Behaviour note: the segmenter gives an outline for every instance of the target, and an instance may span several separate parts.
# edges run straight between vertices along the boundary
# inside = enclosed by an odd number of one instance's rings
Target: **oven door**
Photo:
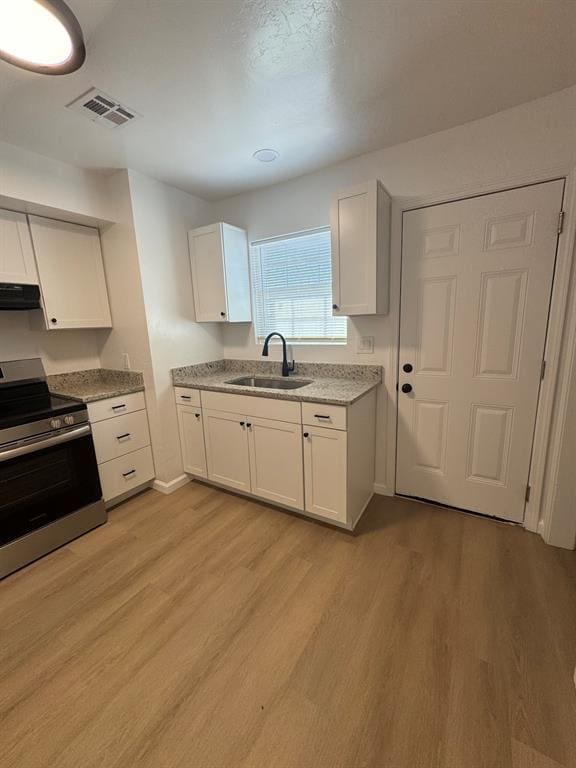
[[[90,425],[85,425],[61,432],[0,447],[0,545],[5,544],[101,499],[102,495]]]

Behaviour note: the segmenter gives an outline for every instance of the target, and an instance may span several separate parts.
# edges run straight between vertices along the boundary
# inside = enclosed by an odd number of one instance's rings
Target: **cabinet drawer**
[[[149,446],[107,462],[99,466],[99,471],[104,500],[108,501],[137,487],[152,479],[155,474],[151,450]]]
[[[145,400],[143,392],[138,392],[94,402],[88,404],[89,421],[93,423],[133,412],[145,409]]]
[[[103,463],[140,449],[150,444],[150,438],[146,411],[142,410],[112,419],[108,419],[94,424],[92,430],[98,464]]]
[[[186,405],[198,407],[201,405],[200,398],[200,392],[199,390],[182,387],[175,387],[175,397],[177,405]]]
[[[300,403],[264,397],[232,394],[209,391],[202,391],[201,395],[202,405],[205,408],[239,414],[243,416],[259,417],[300,424],[301,420],[301,414]]]
[[[346,430],[347,426],[347,408],[344,406],[340,406],[312,403],[302,403],[302,423],[306,425],[315,425],[335,429]]]

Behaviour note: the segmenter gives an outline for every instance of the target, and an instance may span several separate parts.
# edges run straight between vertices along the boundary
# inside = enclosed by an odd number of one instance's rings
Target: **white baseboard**
[[[156,490],[166,495],[170,494],[191,481],[190,477],[183,473],[182,475],[168,482],[158,480],[154,480],[152,487]]]
[[[386,485],[375,483],[374,486],[374,493],[378,495],[393,496],[394,492],[390,490],[390,488]]]

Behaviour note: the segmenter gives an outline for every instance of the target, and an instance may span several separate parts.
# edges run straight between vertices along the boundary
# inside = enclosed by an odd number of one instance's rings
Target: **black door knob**
[[[408,393],[412,392],[413,388],[411,384],[407,383],[404,383],[401,388],[402,392],[407,394]]]
[[[403,368],[403,371],[407,373],[411,373],[413,371],[413,367],[412,364],[408,363],[405,363],[402,368]]]
[[[56,324],[57,323],[57,319],[55,318],[51,318],[51,322],[52,324]]]

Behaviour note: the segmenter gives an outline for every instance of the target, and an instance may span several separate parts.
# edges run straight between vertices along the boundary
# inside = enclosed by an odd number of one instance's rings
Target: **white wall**
[[[172,367],[217,359],[222,356],[221,328],[219,324],[195,323],[187,239],[187,230],[214,221],[212,204],[133,171],[129,171],[129,181],[140,272],[141,276],[154,381],[158,426],[154,443],[154,453],[158,480],[168,482],[183,474],[175,404],[170,372]]]
[[[29,312],[0,312],[0,360],[22,359],[32,357],[42,357],[47,374],[58,373],[100,367],[99,349],[100,345],[100,334],[96,331],[83,330],[45,331],[31,330]]]
[[[576,167],[576,86],[544,98],[444,132],[361,156],[291,181],[224,200],[217,204],[219,219],[247,228],[251,240],[321,226],[328,225],[330,198],[335,191],[374,178],[381,179],[393,197],[408,201],[431,195],[459,196],[492,185],[494,189],[510,185],[529,171],[553,169],[552,174],[561,166],[567,168]],[[395,433],[393,408],[395,383],[392,369],[397,332],[400,249],[395,247],[392,254],[392,291],[391,313],[388,317],[364,318],[350,322],[349,344],[345,347],[296,347],[297,358],[304,360],[342,360],[351,362],[383,364],[387,370],[386,388],[379,395],[378,438],[376,480],[381,489],[391,492],[393,487]],[[257,357],[260,351],[247,327],[226,327],[224,334],[224,354],[233,357]],[[358,334],[375,336],[375,355],[359,355],[354,351]]]
[[[0,141],[0,195],[30,204],[98,219],[114,220],[113,213],[107,194],[107,180],[105,174],[78,168],[69,164],[54,160]]]

